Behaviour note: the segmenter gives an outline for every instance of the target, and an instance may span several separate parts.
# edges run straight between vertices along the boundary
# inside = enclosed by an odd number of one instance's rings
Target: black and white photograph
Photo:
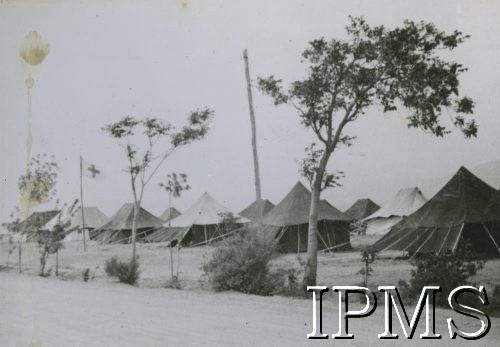
[[[494,0],[316,0],[0,0],[0,347],[147,346],[466,346],[498,346],[500,334],[500,3]]]

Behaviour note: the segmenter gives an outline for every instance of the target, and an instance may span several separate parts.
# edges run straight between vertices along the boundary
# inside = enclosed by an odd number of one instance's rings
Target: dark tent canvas
[[[175,218],[181,215],[181,214],[176,208],[172,207],[171,207],[169,208],[168,208],[163,212],[159,218],[163,221],[166,222]]]
[[[264,217],[263,222],[265,226],[265,232],[271,237],[277,239],[279,248],[283,252],[305,252],[307,248],[309,212],[311,201],[311,193],[302,183],[298,182],[286,196]],[[349,225],[349,218],[335,208],[324,201],[320,201],[318,208],[318,250],[329,249],[347,248],[350,246]]]
[[[256,199],[254,202],[240,212],[239,215],[248,219],[252,221],[257,221],[258,217],[258,209],[259,205]],[[270,202],[270,201],[266,199],[262,199],[261,201],[262,209],[262,214],[263,216],[269,212],[274,206],[274,204]]]
[[[371,215],[380,209],[381,207],[370,199],[366,198],[364,199],[359,199],[350,207],[344,212],[345,215],[354,220],[360,220],[365,218]]]
[[[418,210],[393,227],[390,232],[373,245],[375,250],[396,250],[407,251],[412,254],[429,253],[454,252],[463,242],[469,242],[473,250],[484,256],[500,257],[500,204],[495,207],[494,200],[497,193],[493,188],[475,176],[462,166],[446,185],[431,199]]]
[[[90,233],[90,237],[100,243],[129,243],[131,240],[132,226],[134,211],[134,203],[126,203],[112,216],[108,222],[99,228],[94,230]],[[162,225],[163,221],[141,207],[138,212],[136,223],[137,233],[137,240],[143,240],[147,239],[147,235]]]

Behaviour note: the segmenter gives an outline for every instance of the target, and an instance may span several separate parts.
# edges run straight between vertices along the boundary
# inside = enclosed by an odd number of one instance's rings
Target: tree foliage
[[[50,200],[56,193],[55,187],[57,179],[57,173],[59,169],[57,163],[53,160],[55,156],[51,156],[51,161],[47,161],[47,154],[38,155],[31,159],[24,175],[20,176],[18,182],[18,187],[23,204],[25,206],[29,209]]]
[[[172,124],[157,118],[136,119],[130,116],[125,116],[118,122],[109,124],[103,127],[103,131],[113,138],[117,139],[125,150],[128,163],[127,171],[130,175],[131,185],[134,201],[134,213],[132,225],[132,262],[135,258],[136,248],[136,221],[138,210],[141,204],[145,188],[167,158],[178,148],[203,138],[209,130],[209,125],[213,116],[213,111],[207,108],[203,108],[190,113],[184,126],[181,130],[177,131]],[[168,140],[168,144],[159,144],[159,140]],[[153,151],[160,146],[162,150],[159,154]],[[146,141],[145,149],[141,149]],[[139,140],[134,142],[139,136]]]
[[[282,88],[282,80],[272,76],[257,80],[260,90],[274,99],[275,105],[288,104],[296,109],[303,125],[313,130],[324,148],[308,152],[308,158],[318,158],[318,151],[330,153],[339,145],[351,145],[355,138],[343,133],[344,126],[360,117],[373,105],[379,105],[385,113],[401,108],[408,110],[408,126],[421,129],[441,137],[450,131],[439,118],[444,112],[453,114],[453,123],[467,137],[477,136],[477,126],[474,120],[466,117],[473,112],[474,103],[471,98],[459,95],[459,75],[468,70],[457,62],[444,60],[438,53],[443,50],[452,50],[469,37],[456,30],[450,34],[438,30],[432,23],[405,21],[402,27],[390,30],[383,26],[370,27],[362,18],[350,18],[350,22],[346,29],[348,38],[344,40],[322,38],[311,41],[308,48],[302,53],[303,62],[308,64],[306,78],[291,83],[288,89]]]
[[[302,54],[302,62],[308,64],[305,78],[292,82],[287,89],[282,86],[282,80],[273,76],[258,79],[259,90],[273,98],[275,105],[288,104],[296,110],[303,125],[313,131],[317,139],[311,146],[306,148],[306,158],[301,163],[301,174],[311,182],[312,194],[308,236],[308,252],[303,285],[315,285],[317,265],[317,208],[322,189],[339,186],[340,172],[328,172],[327,167],[331,154],[340,146],[351,146],[356,137],[346,133],[346,126],[365,114],[375,104],[384,112],[406,109],[408,127],[421,129],[440,138],[450,132],[442,119],[445,112],[452,119],[452,123],[468,138],[476,136],[477,126],[474,120],[467,117],[473,112],[474,104],[473,99],[459,94],[459,76],[468,69],[456,62],[443,59],[441,52],[446,50],[451,51],[466,40],[468,36],[456,31],[448,34],[438,29],[432,23],[405,21],[400,28],[389,29],[382,25],[373,27],[367,24],[363,18],[350,18],[346,40],[320,38],[312,41]]]
[[[159,187],[163,188],[170,195],[175,198],[177,198],[181,196],[182,191],[191,189],[187,182],[187,175],[183,173],[178,174],[176,173],[172,173],[167,175],[167,180],[165,183],[161,182],[159,183]]]

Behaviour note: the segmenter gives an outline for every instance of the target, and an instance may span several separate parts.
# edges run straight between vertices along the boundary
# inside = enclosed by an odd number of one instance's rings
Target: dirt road
[[[370,318],[352,321],[349,330],[356,335],[353,341],[324,340],[306,340],[306,334],[310,331],[312,310],[310,301],[277,297],[262,297],[231,293],[214,293],[206,291],[182,291],[148,288],[137,288],[119,284],[102,282],[77,282],[0,272],[0,346],[152,346],[203,345],[221,346],[226,345],[298,345],[353,345],[360,346],[381,345],[376,335],[383,330],[382,306]],[[466,341],[458,340],[453,342],[448,339],[445,320],[448,316],[457,317],[452,311],[438,309],[437,330],[444,336],[441,341],[433,341],[432,345],[465,345]],[[336,331],[337,321],[333,299],[324,306],[324,331],[331,334]],[[486,338],[473,343],[478,346],[497,345],[500,335],[498,330],[500,319],[492,319],[492,330]],[[418,335],[424,328],[418,326],[415,341],[385,341],[391,345],[409,344],[422,346],[429,343],[418,339]],[[459,324],[473,331],[477,326],[470,320]]]

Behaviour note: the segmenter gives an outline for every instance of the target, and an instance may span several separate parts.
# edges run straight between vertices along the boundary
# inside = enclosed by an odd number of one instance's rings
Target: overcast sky
[[[174,203],[181,211],[188,208],[205,190],[233,211],[238,211],[255,199],[249,121],[242,55],[243,48],[248,48],[252,78],[273,74],[288,82],[301,78],[304,69],[299,56],[309,40],[320,37],[344,37],[348,15],[364,16],[369,24],[395,27],[407,19],[431,21],[446,31],[457,29],[472,36],[449,57],[469,67],[469,71],[462,76],[462,92],[476,100],[475,116],[479,125],[479,139],[466,140],[457,131],[441,140],[406,126],[403,113],[384,114],[375,107],[347,130],[358,137],[353,146],[333,154],[329,167],[345,171],[344,187],[327,191],[324,195],[335,204],[344,206],[358,197],[371,196],[381,204],[404,185],[412,186],[417,179],[447,175],[464,165],[469,167],[500,158],[500,58],[500,3],[493,1],[199,1],[85,1],[0,1],[0,80],[1,154],[0,219],[4,220],[18,202],[16,182],[24,167],[27,127],[26,69],[19,58],[19,47],[27,32],[35,30],[51,43],[51,52],[43,64],[34,72],[33,105],[33,153],[53,153],[61,167],[57,195],[65,202],[79,196],[79,155],[103,170],[105,175],[101,181],[84,181],[86,205],[97,206],[109,216],[125,202],[132,201],[128,176],[123,172],[126,157],[117,143],[102,132],[101,127],[126,115],[139,117],[156,116],[180,126],[189,111],[206,105],[215,111],[215,120],[206,139],[178,151],[166,163],[146,192],[143,206],[158,215],[167,207],[167,196],[156,185],[171,171],[187,173],[192,189]],[[296,112],[286,106],[275,108],[270,99],[254,90],[263,196],[277,203],[299,178],[296,161],[313,137],[299,122]]]

